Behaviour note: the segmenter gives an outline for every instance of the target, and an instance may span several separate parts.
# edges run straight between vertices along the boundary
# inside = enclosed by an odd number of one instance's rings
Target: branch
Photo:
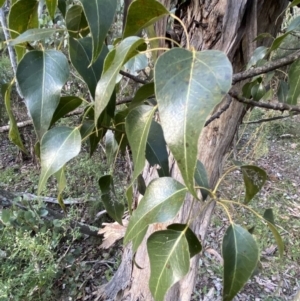
[[[293,115],[278,116],[269,118],[261,119],[253,121],[247,122],[242,122],[242,124],[257,124],[261,123],[266,122],[277,120],[289,118],[294,117],[296,115],[300,114],[300,113],[296,112],[298,113],[291,114]]]
[[[222,113],[224,113],[229,107],[232,101],[232,98],[231,97],[227,97],[227,100],[224,106],[214,114],[206,121],[204,126],[206,127],[209,124],[214,120],[220,117]]]
[[[238,93],[234,91],[230,91],[228,94],[236,100],[242,103],[255,107],[259,107],[267,109],[275,110],[283,112],[284,111],[296,112],[300,113],[300,107],[292,105],[289,105],[285,103],[278,103],[280,102],[274,103],[270,103],[260,102],[252,100],[247,99],[238,95]]]
[[[300,58],[300,51],[298,51],[285,57],[269,63],[263,66],[247,70],[233,75],[232,84],[233,85],[241,81],[255,76],[269,72],[281,67],[288,65],[292,63],[296,60]]]
[[[147,84],[148,82],[139,78],[139,77],[132,75],[129,73],[122,70],[121,69],[119,73],[124,76],[133,80],[136,82],[143,84]]]

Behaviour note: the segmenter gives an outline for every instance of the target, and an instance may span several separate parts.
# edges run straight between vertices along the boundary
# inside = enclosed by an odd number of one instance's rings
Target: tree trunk
[[[280,19],[275,23],[277,18],[287,5],[288,0],[187,0],[178,8],[177,13],[188,29],[190,43],[196,50],[215,49],[223,51],[227,54],[233,65],[234,72],[242,71],[257,45],[253,40],[259,33],[268,32],[275,36],[278,31],[282,20]],[[206,167],[212,188],[215,185],[222,171],[223,161],[233,139],[244,113],[244,105],[232,100],[230,107],[222,114],[220,118],[215,120],[204,129],[199,140],[199,159]],[[139,269],[135,266],[127,263],[133,258],[129,246],[125,247],[124,256],[120,268],[109,284],[101,288],[99,298],[110,300],[151,301],[153,299],[148,288],[149,274],[149,262],[145,239],[135,255],[135,262],[144,269]],[[193,291],[197,273],[199,256],[195,256],[191,261],[191,267],[190,271],[183,280],[173,286],[168,293],[165,300],[170,301],[188,301]],[[203,242],[215,204],[211,203],[191,227]],[[186,222],[192,199],[187,198],[179,214],[173,222]],[[155,230],[164,229],[167,225],[157,224],[149,228],[147,237]],[[181,179],[177,166],[173,163],[172,176],[176,179]],[[185,45],[186,38],[179,29],[178,34],[181,38],[181,44]],[[147,172],[148,180],[155,176],[151,168]],[[161,0],[165,4],[169,4],[171,0]],[[239,89],[241,83],[234,88]],[[266,44],[271,41],[262,41]],[[201,203],[197,202],[198,208]]]

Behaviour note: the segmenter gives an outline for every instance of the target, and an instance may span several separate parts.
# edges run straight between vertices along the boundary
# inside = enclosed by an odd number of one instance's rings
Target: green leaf
[[[161,167],[157,170],[160,177],[169,176],[169,161],[168,163],[169,158],[166,146],[166,143],[164,138],[162,129],[160,124],[152,120],[147,140],[146,151],[146,158],[152,167],[153,166],[157,164]]]
[[[90,30],[92,38],[93,49],[92,54],[93,52],[91,63],[95,62],[100,54],[102,50],[106,36],[110,27],[114,20],[114,17],[117,5],[117,0],[100,0],[102,1],[94,0],[80,0],[81,4],[82,3],[86,18],[89,25]]]
[[[34,124],[35,130],[39,139],[40,140],[45,132],[47,131],[51,123],[55,111],[60,101],[60,92],[69,75],[69,67],[67,59],[61,52],[52,50],[47,50],[45,51],[31,51],[25,54],[18,66],[16,76],[22,93],[25,99],[26,105]],[[28,72],[28,70],[34,70],[34,72]]]
[[[8,26],[11,31],[11,38],[14,39],[27,30],[27,29],[38,28],[39,24],[38,17],[38,8],[39,2],[35,0],[19,0],[11,6],[8,18]],[[15,47],[16,52],[18,61],[20,61],[23,56],[26,52],[25,45],[20,45]]]
[[[296,105],[298,102],[298,101],[300,94],[300,59],[298,59],[290,66],[288,74],[289,78],[289,86],[290,88],[288,92],[287,99],[287,103],[292,105]]]
[[[252,97],[252,93],[251,92],[253,87],[258,83],[258,79],[256,79],[252,81],[245,84],[242,89],[243,95],[246,98],[250,99]]]
[[[130,110],[138,106],[143,103],[146,99],[152,96],[154,96],[155,93],[154,88],[154,83],[152,82],[147,84],[146,84],[139,88],[136,93],[129,107],[129,111]]]
[[[164,230],[162,231],[157,231],[150,236],[147,241],[147,248],[149,256],[151,275],[150,273],[149,287],[155,301],[163,301],[166,294],[170,287],[185,276],[188,273],[190,265],[190,257],[187,240],[183,232],[171,230]]]
[[[1,219],[4,224],[6,224],[10,222],[10,218],[12,215],[12,211],[9,209],[2,209],[1,212]]]
[[[183,203],[186,192],[186,187],[170,177],[162,177],[164,178],[159,178],[152,181],[147,188],[144,196],[141,200],[137,208],[133,213],[130,219],[124,239],[124,244],[127,244],[129,241],[134,240],[137,247],[142,241],[143,237],[139,236],[139,235],[149,224],[165,222],[175,217]]]
[[[57,33],[57,29],[53,28],[45,28],[41,29],[38,28],[34,29],[29,29],[23,33],[18,36],[18,37],[14,39],[9,42],[9,45],[13,46],[27,42],[42,40],[51,37],[56,31]]]
[[[87,37],[77,40],[70,37],[69,40],[69,45],[70,59],[73,65],[77,71],[81,76],[88,86],[88,87],[93,98],[95,97],[95,92],[97,84],[101,76],[103,68],[104,60],[108,52],[108,48],[104,45],[100,54],[96,61],[91,65],[90,63],[92,59],[92,41],[91,37]]]
[[[251,94],[253,98],[253,100],[258,101],[265,95],[266,91],[265,86],[264,88],[264,83],[262,82],[260,83],[258,83],[252,87],[251,92]]]
[[[52,20],[54,19],[56,8],[58,4],[58,0],[46,0],[46,5],[50,16]]]
[[[97,121],[101,113],[105,109],[114,90],[117,77],[122,67],[128,58],[128,56],[131,56],[138,46],[144,43],[144,40],[138,37],[130,37],[125,39],[113,50],[108,54],[105,60],[104,66],[104,70],[100,80],[97,85],[96,89],[95,102],[95,122]]]
[[[64,166],[58,171],[57,171],[54,175],[57,181],[58,187],[58,197],[57,195],[58,202],[60,206],[63,210],[65,213],[66,211],[66,207],[63,201],[62,194],[62,193],[66,186],[65,168]]]
[[[29,154],[28,153],[22,141],[17,124],[11,106],[11,85],[6,84],[2,84],[1,90],[5,104],[6,109],[9,119],[9,140],[13,143],[22,151],[27,154]]]
[[[261,189],[266,181],[267,177],[267,173],[262,169],[256,166],[248,165],[244,165],[240,167],[242,172],[246,191],[245,196],[245,204],[249,203],[253,198]]]
[[[89,32],[89,27],[86,19],[84,14],[82,6],[78,5],[73,5],[68,11],[66,15],[66,25],[69,35],[74,38],[79,38],[79,36],[85,37]],[[91,53],[92,51],[92,39],[91,41]],[[89,63],[91,62],[92,57],[91,55]]]
[[[300,0],[293,0],[292,3],[290,3],[289,7],[293,7],[296,6],[300,4]]]
[[[101,198],[105,208],[110,216],[112,218],[122,225],[122,217],[124,213],[124,204],[123,202],[118,200],[115,194],[113,181],[113,177],[110,175],[104,175],[106,176],[102,176],[99,180],[99,186],[102,193]]]
[[[187,241],[188,242],[190,257],[191,258],[201,252],[202,248],[202,246],[200,242],[194,232],[188,227],[186,228],[187,225],[185,224],[172,224],[167,227],[167,229],[183,232],[181,231],[183,231]]]
[[[137,55],[132,58],[124,65],[124,69],[125,69],[131,74],[137,76],[140,71],[144,69],[148,66],[148,59],[146,55],[147,54],[142,53]]]
[[[85,140],[88,136],[89,138],[89,136],[95,128],[94,121],[90,120],[84,120],[80,129],[80,133],[82,138],[82,140]]]
[[[288,86],[287,82],[286,82],[282,80],[280,80],[278,89],[277,94],[277,95],[279,102],[285,103],[287,98],[288,92],[288,88],[289,90]]]
[[[38,187],[38,195],[43,190],[48,179],[52,175],[59,171],[66,163],[79,154],[81,146],[81,137],[78,128],[56,127],[46,132],[41,141],[40,151],[41,153],[41,174]]]
[[[223,98],[229,90],[231,86],[232,74],[232,67],[226,55],[222,52],[212,50],[199,52],[191,51],[179,48],[174,48],[164,53],[157,61],[154,72],[155,87],[161,123],[163,130],[165,139],[177,163],[184,181],[190,192],[197,198],[194,187],[194,174],[197,161],[198,147],[198,139],[203,128],[207,118],[213,109]]]
[[[58,0],[58,8],[62,14],[64,18],[66,17],[67,7],[66,0]]]
[[[207,188],[205,189],[200,189],[202,196],[204,202],[209,194],[209,191],[208,191],[210,188],[207,173],[205,168],[201,161],[197,160],[197,163],[194,176],[197,186]]]
[[[0,9],[2,7],[6,0],[0,0]]]
[[[296,16],[298,17],[293,18],[288,27],[287,26],[287,31],[288,33],[295,30],[299,30],[298,29],[300,25],[300,16]]]
[[[247,230],[240,226],[235,224],[231,224],[224,235],[222,247],[222,252],[224,260],[223,292],[223,301],[228,301],[232,300],[245,284],[252,274],[257,265],[259,257],[259,253],[257,245],[252,235]]]
[[[169,11],[160,3],[154,0],[138,0],[132,2],[129,7],[123,37],[124,38],[138,34],[141,30],[149,26],[157,21],[163,17],[169,15]]]
[[[264,213],[263,217],[267,223],[269,228],[271,231],[276,241],[278,248],[281,259],[283,256],[284,248],[284,244],[282,238],[277,229],[275,226],[274,217],[272,209],[266,209]]]
[[[259,61],[264,58],[267,54],[268,52],[268,48],[264,46],[259,46],[261,47],[256,48],[252,56],[247,65],[247,68],[245,69],[248,69],[256,65],[258,61]]]
[[[124,154],[127,144],[128,146],[128,141],[125,130],[125,120],[129,112],[128,108],[125,109],[120,111],[116,113],[115,118],[115,126],[117,130],[116,130],[115,134],[115,138],[119,145],[120,151]]]
[[[145,105],[142,105],[129,112],[129,113],[126,119],[125,126],[128,139],[132,152],[134,166],[133,179],[132,181],[134,181],[144,168],[145,162],[145,153],[147,140],[150,127],[153,115],[156,109],[157,108]]]
[[[106,133],[105,138],[105,151],[106,155],[107,163],[109,166],[113,163],[117,153],[118,149],[118,144],[115,138],[114,133],[110,130],[109,129]]]
[[[278,49],[284,40],[289,34],[287,31],[286,33],[276,38],[273,42],[269,50],[269,52],[271,52]]]
[[[81,105],[83,101],[83,99],[76,96],[62,96],[59,101],[59,103],[53,115],[53,117],[51,121],[51,126],[57,121],[69,113],[73,111]]]

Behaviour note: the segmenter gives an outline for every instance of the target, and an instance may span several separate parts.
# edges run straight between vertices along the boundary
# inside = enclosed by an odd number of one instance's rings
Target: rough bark
[[[262,32],[268,32],[275,35],[280,27],[280,20],[275,24],[276,19],[286,6],[288,1],[280,0],[192,0],[184,2],[177,13],[188,28],[190,44],[197,50],[214,49],[224,51],[228,56],[233,64],[234,72],[242,71],[257,44],[253,40],[256,35]],[[214,186],[222,171],[223,161],[234,137],[235,133],[244,113],[244,105],[233,100],[229,108],[217,119],[208,125],[203,131],[199,140],[199,158],[204,164],[209,174],[211,186]],[[149,301],[153,300],[148,288],[149,270],[149,263],[145,240],[136,254],[135,260],[144,269],[138,269],[133,264],[130,278],[123,278],[116,275],[108,285],[101,288],[100,295],[105,300],[112,300]],[[195,256],[191,261],[191,270],[185,278],[171,288],[165,300],[170,301],[178,300],[183,301],[189,301],[192,293],[196,279],[199,257]],[[212,202],[201,215],[192,225],[193,230],[203,242],[214,206]],[[191,199],[187,199],[182,209],[176,218],[175,222],[185,222],[191,205]],[[156,230],[165,228],[165,225],[158,224],[150,227],[147,235]],[[180,180],[180,173],[174,163],[172,173],[173,177]],[[124,269],[127,260],[131,258],[128,253],[128,245],[125,252],[126,256],[122,262],[120,269]],[[177,35],[181,36],[181,44],[185,45],[186,39],[177,25]],[[162,0],[163,4],[169,4],[171,0]],[[235,86],[236,91],[240,88],[241,83]],[[147,173],[148,178],[155,176]],[[115,287],[113,292],[110,288]],[[197,206],[201,206],[198,201]]]

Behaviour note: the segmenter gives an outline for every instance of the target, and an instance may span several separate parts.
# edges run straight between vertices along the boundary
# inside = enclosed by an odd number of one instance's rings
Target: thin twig
[[[147,84],[148,82],[139,78],[139,77],[133,75],[129,73],[122,70],[121,69],[119,73],[124,76],[133,80],[136,82],[143,84]]]
[[[212,122],[214,120],[220,117],[222,114],[223,113],[228,109],[232,101],[232,98],[231,97],[227,97],[227,100],[224,106],[209,118],[206,122],[204,126],[206,126]]]
[[[295,116],[299,114],[300,114],[299,112],[297,112],[291,115],[279,116],[277,116],[275,117],[262,119],[248,122],[244,122],[241,124],[257,124],[261,123],[266,122],[277,120],[288,118],[294,117]]]

